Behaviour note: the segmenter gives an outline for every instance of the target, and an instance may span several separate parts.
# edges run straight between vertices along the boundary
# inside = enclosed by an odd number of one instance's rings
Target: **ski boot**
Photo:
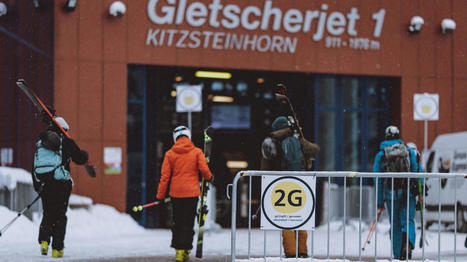
[[[64,253],[64,250],[63,249],[59,250],[55,249],[52,249],[52,257],[57,258],[59,258],[63,257]]]
[[[187,249],[188,250],[184,250],[183,257],[183,261],[189,261],[190,255],[191,250]]]
[[[41,240],[40,245],[41,254],[46,256],[48,253],[48,242],[46,241],[42,241]]]
[[[176,249],[175,260],[178,262],[182,262],[184,261],[185,251],[186,250],[180,249]]]
[[[407,254],[406,245],[406,235],[405,231],[402,236],[402,245],[401,249],[400,260],[406,260],[406,252]],[[409,242],[408,259],[411,260],[412,258],[412,250],[414,249],[411,243]]]

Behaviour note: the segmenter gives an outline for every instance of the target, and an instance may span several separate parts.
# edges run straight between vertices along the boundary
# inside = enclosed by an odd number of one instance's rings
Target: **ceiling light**
[[[219,102],[230,103],[234,101],[234,98],[229,96],[213,96],[212,99],[213,102]]]
[[[237,169],[244,169],[248,167],[248,162],[244,161],[242,161],[229,160],[226,164],[228,168]]]
[[[230,74],[232,73],[224,72],[205,71],[196,71],[195,76],[201,78],[207,78],[226,79],[230,79],[232,75]]]
[[[181,82],[183,79],[183,77],[179,75],[177,75],[174,80],[177,82]]]
[[[39,0],[32,0],[34,6],[37,10],[40,6],[40,4]]]

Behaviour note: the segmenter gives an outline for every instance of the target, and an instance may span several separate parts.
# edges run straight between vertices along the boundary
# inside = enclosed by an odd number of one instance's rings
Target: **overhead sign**
[[[414,120],[439,120],[439,94],[432,94],[424,93],[422,94],[414,94]]]
[[[287,176],[283,177],[271,176],[262,176],[261,213],[261,229],[273,230],[288,229],[310,230],[314,228],[315,224],[315,211],[316,201],[315,197],[316,177],[312,176],[305,176],[297,177]]]
[[[198,112],[202,111],[202,98],[201,96],[202,92],[201,85],[179,85],[176,90],[177,94],[176,105],[176,112]]]
[[[295,53],[298,43],[298,39],[294,34],[307,34],[315,42],[324,41],[324,46],[328,48],[347,48],[359,50],[379,50],[384,21],[386,12],[383,8],[373,11],[371,15],[361,16],[357,7],[351,7],[347,10],[331,10],[328,4],[324,3],[311,9],[307,9],[301,6],[294,8],[282,8],[277,5],[277,1],[267,0],[262,4],[240,4],[219,0],[211,0],[211,3],[184,0],[174,1],[149,0],[147,6],[147,13],[149,20],[156,26],[147,30],[146,45],[170,47],[189,49],[200,48],[218,50],[229,50],[288,53]],[[233,33],[238,27],[252,33]],[[361,24],[372,25],[371,29],[362,30]],[[367,35],[359,35],[358,29],[364,31]],[[202,28],[211,28],[216,30],[199,30]],[[162,29],[160,25],[169,25]]]

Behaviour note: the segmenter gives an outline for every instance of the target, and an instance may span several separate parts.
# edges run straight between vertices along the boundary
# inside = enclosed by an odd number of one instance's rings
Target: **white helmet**
[[[385,131],[385,135],[386,139],[398,139],[399,137],[399,132],[400,134],[398,127],[394,126],[388,126]]]
[[[65,120],[63,119],[65,118],[59,117],[54,117],[55,121],[65,130],[67,131],[69,130],[69,126]]]
[[[416,144],[412,142],[408,142],[407,145],[407,147],[411,148],[415,150],[417,150],[417,148]]]
[[[185,126],[179,126],[175,128],[173,132],[173,138],[174,142],[181,136],[185,136],[191,139],[191,131]]]

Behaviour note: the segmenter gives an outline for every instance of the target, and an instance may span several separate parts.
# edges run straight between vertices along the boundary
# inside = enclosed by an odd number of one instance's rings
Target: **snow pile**
[[[115,208],[106,205],[99,204],[95,205],[92,205],[89,210],[81,208],[77,209],[69,209],[67,213],[68,218],[67,229],[67,237],[78,238],[95,237],[96,235],[103,238],[108,237],[122,236],[123,235],[143,232],[145,229],[139,225],[127,214],[118,212]]]
[[[37,225],[34,225],[28,218],[24,216],[20,216],[14,223],[10,225],[10,226],[2,235],[0,239],[3,241],[14,242],[20,241],[24,241],[35,238],[37,237],[38,229]],[[11,211],[5,206],[0,206],[0,227],[2,228],[10,222],[16,217],[18,213]]]
[[[23,169],[19,168],[4,167],[0,167],[0,188],[3,187],[7,187],[9,191],[13,191],[16,187],[17,183],[30,184],[32,184],[32,181],[31,174],[27,171]]]

